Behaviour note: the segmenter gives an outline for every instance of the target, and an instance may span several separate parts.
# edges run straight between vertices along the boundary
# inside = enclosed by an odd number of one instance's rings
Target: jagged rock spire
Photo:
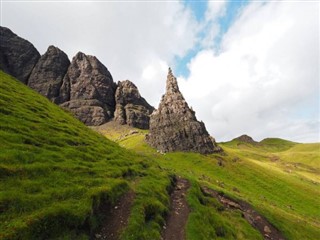
[[[179,89],[177,81],[175,77],[172,72],[171,68],[169,68],[168,71],[166,86],[166,93],[173,93],[180,92]]]
[[[176,151],[187,151],[198,152],[206,154],[221,150],[209,135],[203,122],[197,121],[194,110],[190,109],[179,89],[177,81],[170,68],[169,68],[166,85],[166,92],[162,99],[158,108],[150,117],[150,131],[146,138],[147,142],[152,146],[163,152]]]

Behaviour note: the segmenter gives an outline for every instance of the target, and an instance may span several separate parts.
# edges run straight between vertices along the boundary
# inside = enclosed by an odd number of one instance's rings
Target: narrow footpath
[[[185,228],[190,210],[187,203],[186,198],[187,192],[190,187],[190,183],[185,179],[178,177],[173,191],[171,194],[171,208],[165,224],[163,228],[161,236],[162,236],[162,240],[182,240],[186,239],[185,232]]]
[[[105,219],[99,231],[95,233],[92,239],[97,240],[119,240],[121,232],[127,225],[130,214],[131,207],[134,199],[135,195],[133,191],[129,191],[129,192],[123,195],[116,204],[115,206],[105,205],[101,210],[105,217]]]

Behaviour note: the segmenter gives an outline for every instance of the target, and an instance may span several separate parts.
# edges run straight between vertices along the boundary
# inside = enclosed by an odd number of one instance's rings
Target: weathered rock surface
[[[62,102],[61,106],[68,109],[75,114],[76,117],[87,125],[99,125],[106,122],[112,118],[115,110],[115,102],[114,95],[115,97],[116,84],[114,83],[111,75],[107,68],[94,56],[88,56],[83,53],[79,52],[73,59],[63,80],[63,83],[60,90],[60,97],[59,101]]]
[[[150,119],[150,132],[146,137],[147,142],[152,146],[163,152],[178,151],[190,151],[205,154],[213,153],[215,151],[221,151],[221,149],[213,142],[208,133],[203,122],[197,121],[194,110],[190,109],[179,89],[176,78],[173,75],[171,69],[169,69],[166,86],[166,92],[161,101],[158,109],[151,114]]]
[[[147,102],[143,97],[141,97],[139,92],[136,86],[129,80],[118,82],[118,86],[115,95],[116,107],[114,116],[114,120],[119,123],[123,125],[124,124],[142,129],[149,129],[149,124],[150,114],[153,112],[154,108],[150,105]]]
[[[235,140],[239,140],[241,142],[253,144],[257,144],[257,142],[253,140],[253,138],[249,136],[244,134],[245,135],[242,135],[234,139]]]
[[[45,96],[55,103],[58,103],[58,99],[60,94],[60,88],[62,84],[63,79],[67,72],[70,62],[67,55],[62,51],[58,48],[53,46],[49,46],[49,47],[45,54],[41,56],[38,62],[35,66],[29,78],[28,82],[28,86],[37,91],[44,96]]]
[[[69,110],[81,121],[88,125],[100,125],[110,120],[115,116],[115,120],[119,123],[143,129],[149,128],[149,117],[154,108],[147,103],[145,99],[141,97],[137,88],[134,84],[129,81],[119,82],[119,86],[113,82],[113,78],[108,70],[96,57],[87,55],[80,52],[73,58],[71,64],[66,53],[56,47],[50,45],[45,54],[40,57],[39,53],[31,43],[13,33],[10,29],[0,26],[0,69],[15,77],[55,103]]]
[[[26,40],[20,37],[13,33],[10,29],[0,26],[0,69],[9,74],[15,77],[22,82],[26,84],[30,75],[32,70],[39,59],[40,58],[40,54],[32,44]]]

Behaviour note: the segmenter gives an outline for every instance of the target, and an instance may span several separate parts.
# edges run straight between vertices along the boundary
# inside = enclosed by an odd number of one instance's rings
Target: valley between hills
[[[149,105],[140,95],[135,85],[128,80],[115,84],[109,71],[94,57],[80,53],[76,55],[71,63],[59,49],[51,46],[43,56],[39,55],[30,43],[13,34],[10,30],[0,27],[8,38],[1,39],[0,110],[0,239],[138,239],[190,240],[207,239],[298,239],[318,239],[320,235],[320,207],[319,203],[320,189],[320,143],[297,143],[277,138],[268,138],[258,142],[246,134],[227,142],[218,142],[208,134],[203,122],[199,122],[183,97],[171,69],[168,73],[166,91],[157,110]],[[33,50],[24,52],[30,56],[24,60],[25,55],[13,54],[24,49]]]

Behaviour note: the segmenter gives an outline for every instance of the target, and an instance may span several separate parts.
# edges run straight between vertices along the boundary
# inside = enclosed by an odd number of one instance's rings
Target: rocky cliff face
[[[23,83],[27,84],[29,76],[33,68],[39,59],[41,55],[39,53],[31,43],[26,40],[21,38],[12,32],[10,29],[0,26],[0,69],[15,77]]]
[[[60,88],[62,84],[63,79],[67,72],[70,62],[66,54],[58,48],[53,46],[49,46],[49,47],[45,54],[41,56],[41,57],[35,66],[29,78],[28,82],[28,86],[37,91],[44,96],[45,96],[55,103],[59,103]]]
[[[70,63],[67,55],[57,47],[50,46],[44,55],[41,56],[32,44],[13,33],[10,29],[0,26],[0,69],[15,77],[55,103],[69,110],[81,121],[88,125],[100,125],[115,117],[116,122],[123,124],[127,124],[134,127],[145,129],[149,128],[149,116],[154,109],[141,97],[137,88],[132,82],[128,81],[119,82],[118,88],[107,68],[95,57],[79,52]]]
[[[150,121],[150,132],[146,138],[147,142],[152,146],[163,152],[178,151],[190,151],[205,154],[213,153],[215,151],[221,151],[214,141],[214,139],[210,137],[203,122],[196,121],[195,112],[191,109],[189,107],[183,96],[179,90],[176,78],[173,75],[171,69],[169,69],[166,85],[166,93],[162,98],[158,109],[151,114]]]
[[[116,84],[114,83],[111,75],[107,68],[94,56],[88,56],[83,53],[79,52],[73,59],[64,78],[62,86],[60,90],[61,96],[60,101],[65,102],[61,104],[61,106],[68,109],[75,114],[75,116],[87,125],[100,125],[112,118],[115,108],[115,96]]]
[[[149,123],[150,115],[154,109],[153,107],[149,105],[145,99],[141,97],[139,92],[137,88],[133,83],[128,80],[118,82],[118,86],[115,94],[116,108],[114,116],[114,120],[119,123],[123,125],[124,124],[128,124],[129,126],[136,127],[142,129],[149,129]]]

